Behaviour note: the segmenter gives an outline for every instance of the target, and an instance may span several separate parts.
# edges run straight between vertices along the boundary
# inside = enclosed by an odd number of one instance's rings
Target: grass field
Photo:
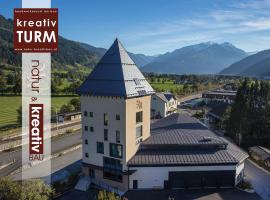
[[[173,91],[178,88],[182,89],[183,85],[175,84],[172,82],[166,82],[164,83],[160,82],[152,82],[150,83],[154,90],[155,89],[157,91]]]
[[[17,123],[17,111],[16,111],[21,105],[21,97],[17,96],[0,96],[0,128],[5,126],[18,124]],[[73,98],[77,98],[75,97],[52,97],[52,106],[58,109],[59,110],[62,105],[67,103]]]

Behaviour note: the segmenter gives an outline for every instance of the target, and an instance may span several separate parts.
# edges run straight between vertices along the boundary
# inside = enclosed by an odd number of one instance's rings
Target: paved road
[[[65,129],[65,128],[72,127],[78,125],[82,124],[81,123],[80,119],[79,121],[65,123],[59,124],[58,129],[55,126],[51,128],[51,132],[58,130]],[[15,135],[9,138],[9,137],[5,138],[1,138],[0,136],[0,144],[3,144],[18,140],[21,140],[22,136],[21,138],[21,130],[19,130],[16,137],[16,135]]]
[[[246,175],[248,180],[250,181],[256,192],[259,195],[265,200],[270,200],[270,172],[268,172],[265,170],[259,167],[251,161],[248,158],[245,162],[245,175]]]
[[[51,174],[56,173],[70,165],[74,165],[74,164],[79,167],[77,161],[81,160],[82,156],[82,149],[80,148],[73,151],[51,160]],[[42,163],[25,170],[25,173],[27,173],[27,171],[31,172],[31,176],[33,177],[34,176],[38,177],[38,174],[33,174],[32,172],[36,172],[40,170],[35,170],[35,168],[42,168],[43,165],[46,165],[46,161]],[[14,180],[20,180],[21,178],[21,173],[18,173],[11,176]],[[42,178],[46,181],[49,179],[46,177],[39,177]]]
[[[197,98],[201,98],[202,97],[202,93],[197,93],[199,94],[193,94],[188,96],[182,97],[177,97],[179,102],[183,103],[181,102],[183,102]]]
[[[57,137],[52,140],[52,144],[51,149],[52,154],[54,154],[63,150],[81,143],[81,133],[79,130],[78,132],[71,134],[70,134],[63,136]],[[6,176],[7,175],[19,168],[21,165],[21,149],[18,149],[18,150],[10,152],[1,152],[0,155],[0,165],[3,165],[11,162],[15,160],[16,161],[12,164],[0,170],[0,177]]]

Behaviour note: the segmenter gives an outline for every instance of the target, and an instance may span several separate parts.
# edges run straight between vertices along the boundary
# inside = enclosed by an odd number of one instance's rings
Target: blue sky
[[[149,55],[153,55],[167,52],[188,45],[210,41],[221,43],[222,42],[229,42],[242,49],[249,52],[261,50],[270,48],[270,0],[198,0],[75,0],[52,0],[52,7],[59,7],[59,34],[67,38],[74,40],[88,43],[95,46],[108,48],[113,41],[115,37],[118,37],[129,51],[136,53],[143,53]],[[12,17],[12,9],[15,7],[21,7],[21,0],[0,0],[0,13],[7,17]]]

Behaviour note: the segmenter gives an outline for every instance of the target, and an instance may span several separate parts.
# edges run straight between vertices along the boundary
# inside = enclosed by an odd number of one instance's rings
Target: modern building
[[[221,90],[214,90],[212,91],[204,92],[202,95],[202,97],[205,101],[207,103],[211,101],[216,101],[220,102],[221,101],[229,104],[233,103],[237,93],[237,91]]]
[[[178,102],[175,96],[170,92],[162,92],[152,95],[151,100],[151,118],[153,119],[157,119],[161,118],[166,117],[169,115],[177,112],[177,108]]]
[[[244,173],[244,160],[249,156],[235,145],[224,138],[216,135],[208,129],[198,120],[186,114],[178,114],[178,113],[159,120],[151,125],[151,136],[140,144],[139,151],[128,161],[129,171],[133,172],[129,177],[129,189],[147,189],[190,188],[204,188],[227,187],[232,187],[242,180]]]
[[[127,190],[136,189],[193,188],[202,187],[232,187],[243,178],[244,160],[249,156],[240,149],[223,138],[217,136],[210,131],[197,120],[187,115],[176,113],[157,121],[150,126],[151,95],[154,91],[132,60],[117,38],[114,43],[106,53],[80,88],[79,91],[81,98],[83,141],[83,172],[93,183],[122,194]]]
[[[105,54],[86,80],[82,85],[79,90],[81,97],[81,107],[83,115],[82,121],[83,137],[83,172],[98,181],[100,185],[108,185],[119,190],[124,191],[128,190],[128,185],[130,172],[128,168],[127,163],[134,155],[137,151],[141,142],[150,136],[150,111],[151,95],[155,92],[132,60],[117,38],[111,47]]]

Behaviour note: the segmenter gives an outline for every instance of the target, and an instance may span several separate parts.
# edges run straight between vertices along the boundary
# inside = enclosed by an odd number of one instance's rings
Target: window
[[[116,120],[120,120],[120,115],[117,114],[116,116]]]
[[[136,122],[137,124],[142,122],[143,120],[143,112],[141,111],[139,112],[137,112],[136,115]]]
[[[87,131],[88,131],[88,126],[84,126],[84,130]]]
[[[113,180],[115,181],[122,182],[122,165],[120,160],[112,158],[104,157],[103,158],[103,178]]]
[[[108,124],[108,114],[106,113],[104,113],[104,125],[107,126]]]
[[[108,129],[104,129],[104,140],[107,141],[108,139]]]
[[[117,130],[116,133],[116,143],[120,143],[120,131]]]
[[[94,132],[94,127],[90,127],[90,132]]]
[[[123,149],[122,145],[118,144],[116,144],[110,143],[110,155],[111,157],[122,158],[122,153]]]
[[[133,189],[138,189],[138,180],[133,180]]]
[[[94,169],[89,168],[89,175],[91,178],[95,178],[95,173]]]
[[[88,140],[86,138],[85,140],[85,144],[88,144]]]
[[[143,128],[142,124],[141,126],[136,127],[136,138],[138,138],[142,136]]]
[[[84,116],[88,116],[87,111],[84,111]]]
[[[89,157],[88,153],[85,153],[85,157],[88,158]]]
[[[103,142],[97,142],[97,153],[105,154],[104,153],[104,146]]]
[[[93,112],[89,112],[89,115],[92,119],[93,115]]]

